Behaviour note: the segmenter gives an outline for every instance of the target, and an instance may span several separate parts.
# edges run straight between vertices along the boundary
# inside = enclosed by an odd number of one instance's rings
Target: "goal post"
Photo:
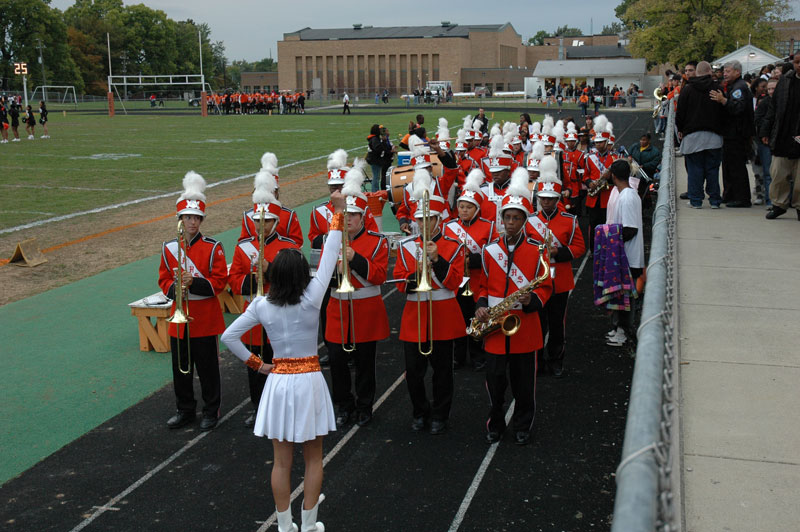
[[[35,87],[30,96],[30,101],[35,101],[37,92],[41,92],[41,99],[46,102],[48,101],[48,91],[55,90],[59,95],[60,103],[62,104],[67,103],[68,99],[71,97],[73,105],[77,109],[78,105],[76,93],[74,85],[41,85]]]
[[[179,75],[112,75],[108,76],[108,86],[109,116],[114,116],[114,91],[119,98],[118,85],[131,86],[151,87],[156,86],[160,87],[199,86],[201,93],[200,107],[202,116],[207,116],[207,96],[206,87],[210,88],[203,74],[183,74]],[[124,104],[120,98],[123,109],[127,115]]]

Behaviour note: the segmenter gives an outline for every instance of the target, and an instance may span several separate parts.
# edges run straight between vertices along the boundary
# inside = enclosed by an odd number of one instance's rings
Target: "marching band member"
[[[536,141],[527,159],[527,163],[526,168],[528,172],[529,183],[534,183],[538,180],[539,172],[539,166],[540,162],[544,156],[544,143],[540,141]],[[532,202],[535,197],[535,193],[532,198]]]
[[[300,247],[303,245],[303,239],[302,230],[297,216],[294,210],[281,206],[280,218],[276,228],[277,233],[292,240]],[[261,159],[262,166],[261,171],[266,171],[275,177],[275,188],[271,192],[277,200],[279,197],[279,189],[277,167],[277,158],[274,153],[266,152]],[[253,217],[253,208],[243,212],[242,221],[242,229],[239,237],[239,241],[256,235],[255,223]]]
[[[486,336],[484,346],[487,358],[486,381],[491,403],[487,424],[487,443],[499,442],[506,428],[503,405],[506,386],[509,380],[515,402],[512,423],[516,443],[521,446],[529,443],[535,412],[536,351],[543,347],[542,333],[537,313],[547,303],[552,291],[552,282],[547,280],[517,302],[510,311],[520,317],[520,330],[510,337],[496,331]],[[488,306],[494,306],[510,295],[520,290],[542,274],[538,248],[535,242],[526,238],[524,228],[527,218],[532,214],[527,171],[521,168],[515,171],[500,209],[506,231],[502,237],[484,247],[482,254],[484,280],[481,286],[481,296],[477,304],[476,319],[487,322],[489,316]]]
[[[599,115],[594,122],[595,135],[594,139],[596,153],[591,153],[586,156],[586,165],[584,175],[584,181],[587,185],[590,193],[596,195],[588,195],[586,199],[586,206],[589,212],[590,251],[594,241],[594,228],[606,222],[606,209],[610,193],[608,170],[617,157],[609,150],[609,141],[613,134],[613,126],[604,115]],[[606,181],[606,185],[601,183],[601,178]]]
[[[398,205],[396,215],[401,231],[407,234],[415,233],[412,220],[415,216],[418,205],[416,195],[411,192],[416,189],[412,182],[405,186],[403,202]],[[415,170],[425,170],[430,176],[431,159],[423,140],[413,134],[409,139],[409,147],[412,153],[411,163]],[[450,190],[455,180],[455,173],[451,172],[439,178],[431,178],[429,185],[431,195],[447,198]],[[436,144],[432,142],[433,150],[440,154],[440,161],[444,165],[443,156],[448,163],[452,170],[457,170],[453,166],[457,166],[454,160],[448,156],[444,157],[444,152]],[[445,207],[441,215],[442,220],[447,222],[451,217],[449,206],[445,202]]]
[[[336,287],[330,288],[330,298],[327,308],[325,336],[329,351],[333,402],[337,410],[336,427],[345,426],[355,413],[358,426],[364,426],[371,421],[376,388],[375,367],[377,342],[389,337],[388,317],[379,286],[386,281],[388,264],[388,241],[382,234],[367,230],[364,225],[364,217],[367,210],[367,199],[361,189],[365,176],[361,168],[355,167],[347,172],[342,192],[346,199],[346,219],[347,243],[346,256],[341,257],[348,262],[349,282],[355,290],[351,293],[339,293]],[[351,356],[355,364],[355,398],[351,392],[351,374],[348,362]],[[340,264],[340,276],[344,275],[345,271]],[[345,280],[340,277],[339,289]]]
[[[430,148],[436,153],[443,168],[443,172],[441,177],[436,179],[440,185],[440,189],[444,195],[442,196],[449,200],[452,186],[457,183],[458,188],[462,187],[466,179],[466,174],[459,163],[455,153],[451,148],[448,123],[445,118],[440,118],[436,138],[436,142],[430,142]]]
[[[319,504],[325,498],[320,494],[323,474],[323,436],[336,429],[334,410],[317,355],[317,343],[320,309],[331,276],[336,266],[344,224],[345,200],[339,192],[333,192],[330,199],[335,213],[331,218],[329,234],[316,277],[310,278],[308,262],[299,250],[283,250],[276,256],[269,273],[270,287],[267,297],[257,297],[243,314],[238,317],[223,334],[223,340],[233,353],[250,368],[268,376],[259,405],[254,432],[258,436],[266,436],[272,440],[274,457],[271,479],[279,530],[283,532],[296,530],[290,513],[291,477],[294,443],[302,443],[305,466],[302,514],[302,530],[324,532],[324,526],[316,520]],[[247,349],[239,338],[259,322],[264,327],[272,343],[274,352],[272,364],[265,363]]]
[[[200,226],[205,217],[206,199],[204,192],[207,183],[199,174],[189,171],[183,179],[184,192],[176,202],[177,217],[184,223],[183,243],[176,239],[163,244],[158,283],[163,293],[173,300],[172,311],[176,310],[176,282],[183,293],[182,299],[186,302],[183,310],[190,319],[189,323],[181,324],[170,323],[168,329],[172,355],[173,382],[178,413],[167,421],[167,426],[172,429],[183,427],[195,419],[196,402],[193,391],[193,368],[196,368],[200,380],[204,406],[200,429],[207,432],[217,425],[221,401],[217,335],[226,328],[216,295],[226,288],[228,278],[226,261],[222,244],[200,234]],[[176,279],[180,256],[181,279]]]
[[[400,283],[400,290],[408,294],[402,317],[399,338],[404,344],[407,384],[413,408],[412,431],[422,431],[430,422],[430,433],[436,435],[446,431],[453,394],[453,340],[465,336],[465,326],[455,294],[462,282],[464,273],[464,257],[461,243],[442,233],[440,225],[441,218],[446,209],[444,197],[429,195],[428,217],[424,217],[424,208],[418,208],[414,214],[422,228],[422,232],[431,235],[423,250],[422,236],[409,237],[401,242],[394,271],[394,279],[405,279],[406,283]],[[419,203],[426,192],[430,193],[431,177],[426,169],[419,169],[414,174],[413,191]],[[433,370],[433,401],[428,401],[424,379],[429,362]],[[417,291],[421,284],[430,283],[430,291]]]
[[[461,170],[461,175],[466,176],[472,169],[476,167],[476,163],[467,154],[467,148],[466,133],[464,129],[459,129],[457,132],[457,138],[455,148],[455,155],[456,161]],[[460,181],[457,186],[464,187],[464,181]]]
[[[578,143],[578,133],[573,122],[569,122],[565,138],[566,149],[563,153],[563,187],[564,199],[572,213],[576,214],[580,212],[580,206],[583,199],[581,194],[582,184],[582,175],[584,171],[584,153],[577,149]]]
[[[546,115],[543,120],[542,131],[540,135],[540,139],[543,143],[545,148],[545,155],[548,155],[552,153],[555,142],[555,136],[553,132],[553,129],[555,125],[553,119],[550,115]]]
[[[468,152],[469,157],[474,161],[479,162],[487,156],[488,150],[481,146],[483,135],[481,131],[484,122],[476,118],[473,122],[467,134],[467,140],[469,141]]]
[[[277,228],[280,223],[280,216],[283,211],[282,206],[272,193],[276,186],[276,180],[273,174],[262,169],[256,176],[253,197],[254,208],[249,211],[255,226],[254,235],[239,241],[235,249],[233,261],[230,268],[228,282],[234,294],[242,295],[245,301],[243,311],[246,310],[257,291],[258,283],[258,261],[260,245],[259,229],[262,215],[264,219],[264,247],[261,253],[262,261],[261,271],[263,276],[262,283],[263,292],[267,293],[269,289],[268,271],[278,252],[283,249],[300,247],[296,242],[279,234]],[[265,363],[272,363],[272,348],[267,337],[263,335],[261,325],[256,325],[241,338],[248,350],[259,355]],[[255,410],[258,406],[266,380],[266,375],[261,374],[251,368],[247,368],[250,396],[254,411],[245,419],[246,427],[252,427],[255,422]]]
[[[482,160],[483,166],[487,168],[491,177],[491,183],[484,184],[481,189],[486,198],[481,210],[482,217],[494,222],[498,231],[502,231],[503,224],[501,213],[499,209],[510,181],[512,158],[502,152],[502,137],[496,136],[490,145],[490,155]]]
[[[480,292],[481,272],[481,250],[484,245],[496,239],[498,235],[493,221],[489,221],[481,217],[481,206],[485,198],[479,187],[486,180],[480,169],[475,169],[470,172],[461,194],[457,200],[457,218],[444,225],[444,234],[464,243],[465,258],[469,274],[469,282],[459,290],[457,298],[465,323],[474,318],[475,305]],[[455,340],[454,354],[456,367],[464,366],[468,351],[475,371],[484,370],[485,358],[480,341],[465,336]],[[464,293],[467,287],[472,291],[472,295]]]
[[[559,210],[558,204],[563,188],[556,175],[556,160],[548,155],[540,163],[540,177],[537,184],[537,199],[540,206],[538,212],[528,218],[526,232],[529,237],[540,243],[546,242],[550,236],[550,247],[549,251],[553,284],[553,293],[539,313],[543,335],[549,332],[545,356],[547,367],[542,369],[551,371],[555,377],[563,376],[563,363],[565,351],[565,335],[567,304],[571,292],[575,285],[571,265],[573,260],[583,255],[585,251],[585,243],[576,216]]]

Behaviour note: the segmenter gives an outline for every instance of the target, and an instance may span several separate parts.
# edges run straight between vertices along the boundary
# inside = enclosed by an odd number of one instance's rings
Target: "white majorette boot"
[[[323,532],[326,530],[322,522],[316,522],[319,505],[325,498],[324,494],[320,494],[317,502],[313,508],[309,510],[304,510],[304,502],[301,508],[302,521],[301,528],[301,532]]]
[[[298,526],[292,522],[291,505],[285,511],[279,512],[276,506],[276,511],[278,527],[278,532],[298,532]]]

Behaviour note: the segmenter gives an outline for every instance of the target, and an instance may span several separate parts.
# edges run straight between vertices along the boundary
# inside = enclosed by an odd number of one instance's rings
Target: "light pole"
[[[38,60],[40,64],[42,73],[42,83],[45,87],[47,85],[46,80],[45,69],[43,61],[43,56],[42,51],[43,47],[41,39],[37,37],[39,52],[39,56]],[[47,88],[43,87],[43,99],[46,103],[46,89]]]

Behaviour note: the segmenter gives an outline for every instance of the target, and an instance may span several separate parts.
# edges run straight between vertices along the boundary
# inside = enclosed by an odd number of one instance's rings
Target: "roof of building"
[[[758,71],[763,66],[771,63],[780,62],[781,58],[773,55],[753,45],[748,44],[724,56],[713,61],[712,65],[723,65],[729,61],[738,60],[741,64],[743,69],[743,73]]]
[[[499,32],[512,25],[510,23],[485,25],[460,25],[452,23],[443,24],[435,26],[424,26],[378,27],[355,25],[350,28],[318,29],[306,28],[290,33],[285,33],[283,37],[292,36],[299,36],[302,41],[317,40],[344,40],[367,39],[397,39],[420,38],[439,38],[443,37],[456,38],[468,38],[470,33],[479,31],[490,32]]]
[[[610,45],[592,45],[590,46],[570,46],[566,47],[566,57],[569,59],[586,59],[609,58],[630,58],[631,54],[624,46]]]
[[[607,59],[585,60],[543,60],[538,62],[532,76],[541,78],[568,77],[591,77],[637,75],[643,75],[647,72],[646,60],[642,58],[634,59]]]

